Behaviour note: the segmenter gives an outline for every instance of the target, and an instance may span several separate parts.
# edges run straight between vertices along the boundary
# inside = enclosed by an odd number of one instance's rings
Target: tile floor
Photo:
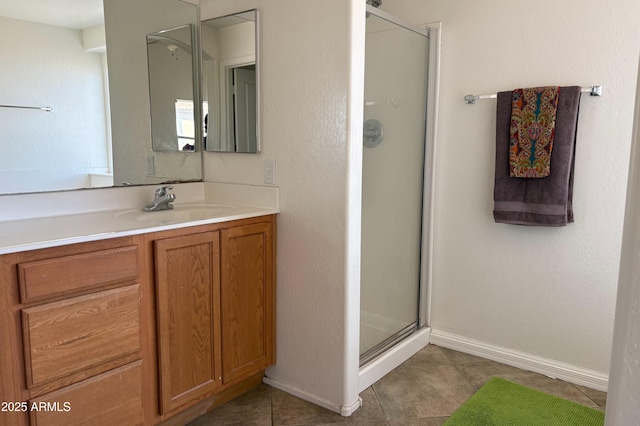
[[[244,395],[217,408],[192,422],[189,426],[222,425],[264,426],[273,425],[316,425],[407,426],[440,426],[450,415],[491,377],[496,376],[604,411],[606,393],[579,386],[477,357],[433,345],[429,345],[362,393],[363,406],[350,417],[344,417],[263,384]]]

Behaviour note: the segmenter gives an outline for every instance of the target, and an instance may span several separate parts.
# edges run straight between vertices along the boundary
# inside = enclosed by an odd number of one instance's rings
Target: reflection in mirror
[[[168,36],[176,41],[175,43],[152,43],[150,49],[164,50],[167,58],[173,58],[173,66],[177,62],[190,62],[185,51],[179,47],[177,41],[188,43],[191,37],[189,27],[197,25],[197,5],[176,0],[104,0],[107,46],[109,61],[110,96],[113,103],[120,106],[111,108],[111,115],[114,144],[113,151],[115,184],[137,183],[157,183],[181,181],[198,181],[202,179],[201,155],[180,151],[173,145],[173,151],[157,151],[152,148],[152,130],[149,71],[149,64],[147,59],[148,35],[163,37],[166,29],[179,29],[169,32]],[[178,83],[179,87],[187,87],[187,95],[171,91],[176,79],[172,78],[170,84],[167,80],[163,90],[172,97],[169,107],[175,109],[177,100],[193,101],[190,77],[186,84]],[[177,137],[175,112],[171,112],[172,119],[164,123],[172,141]],[[173,67],[165,64],[163,70],[158,70],[152,64],[152,73],[173,71]],[[158,138],[158,120],[154,111],[153,136]],[[197,125],[195,137],[200,137],[201,131]],[[176,45],[175,50],[169,49],[169,44]],[[160,101],[154,96],[154,105]],[[183,103],[178,102],[178,107],[182,109]],[[196,50],[198,45],[191,44]]]
[[[196,66],[193,62],[196,56],[193,52],[193,44],[194,28],[191,24],[163,31],[147,35],[147,47],[152,137],[152,150],[157,151],[195,151],[194,95],[195,91],[193,73]]]
[[[46,191],[112,185],[108,95],[106,88],[106,62],[100,1],[86,1],[69,13],[58,13],[66,9],[58,2],[52,1],[43,3],[17,0],[0,2],[0,48],[3,58],[0,74],[0,104],[7,106],[0,108],[0,173],[0,193],[16,193]],[[51,111],[21,108],[16,106],[50,107]],[[54,2],[60,10],[56,13]]]
[[[162,29],[197,23],[196,5],[178,0],[49,0],[44,1],[0,0],[0,48],[3,58],[0,74],[0,104],[14,106],[48,106],[52,111],[0,107],[0,194],[37,192],[120,185],[124,182],[138,184],[201,179],[201,165],[198,155],[179,153],[153,153],[151,146],[146,54],[146,35]],[[108,14],[105,33],[103,5]]]
[[[206,151],[257,153],[259,149],[257,95],[257,77],[256,72],[259,65],[256,60],[257,10],[253,10],[203,21],[201,29],[203,60],[203,109]]]

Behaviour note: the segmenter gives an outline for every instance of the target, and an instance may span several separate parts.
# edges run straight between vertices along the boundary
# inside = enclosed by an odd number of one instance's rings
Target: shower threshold
[[[360,360],[359,364],[360,368],[373,360],[380,355],[384,353],[411,335],[418,330],[416,321],[380,343],[360,355]]]

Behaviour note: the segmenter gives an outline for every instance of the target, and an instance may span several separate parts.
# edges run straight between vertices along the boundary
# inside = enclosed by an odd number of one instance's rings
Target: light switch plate
[[[155,171],[154,156],[149,154],[146,158],[146,172],[147,176],[153,176],[155,175]]]

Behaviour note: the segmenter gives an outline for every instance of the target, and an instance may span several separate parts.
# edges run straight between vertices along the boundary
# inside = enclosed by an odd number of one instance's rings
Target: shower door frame
[[[429,326],[430,320],[430,289],[432,246],[431,238],[432,218],[432,190],[434,161],[435,123],[435,106],[436,73],[431,69],[438,61],[437,52],[434,48],[434,41],[431,27],[422,28],[414,26],[384,11],[367,4],[366,13],[371,14],[427,38],[427,45],[425,87],[425,104],[423,121],[424,127],[424,145],[421,230],[419,283],[417,296],[418,314],[416,321],[364,353],[360,355],[360,369],[374,362],[392,348]],[[432,93],[429,89],[434,89]]]

